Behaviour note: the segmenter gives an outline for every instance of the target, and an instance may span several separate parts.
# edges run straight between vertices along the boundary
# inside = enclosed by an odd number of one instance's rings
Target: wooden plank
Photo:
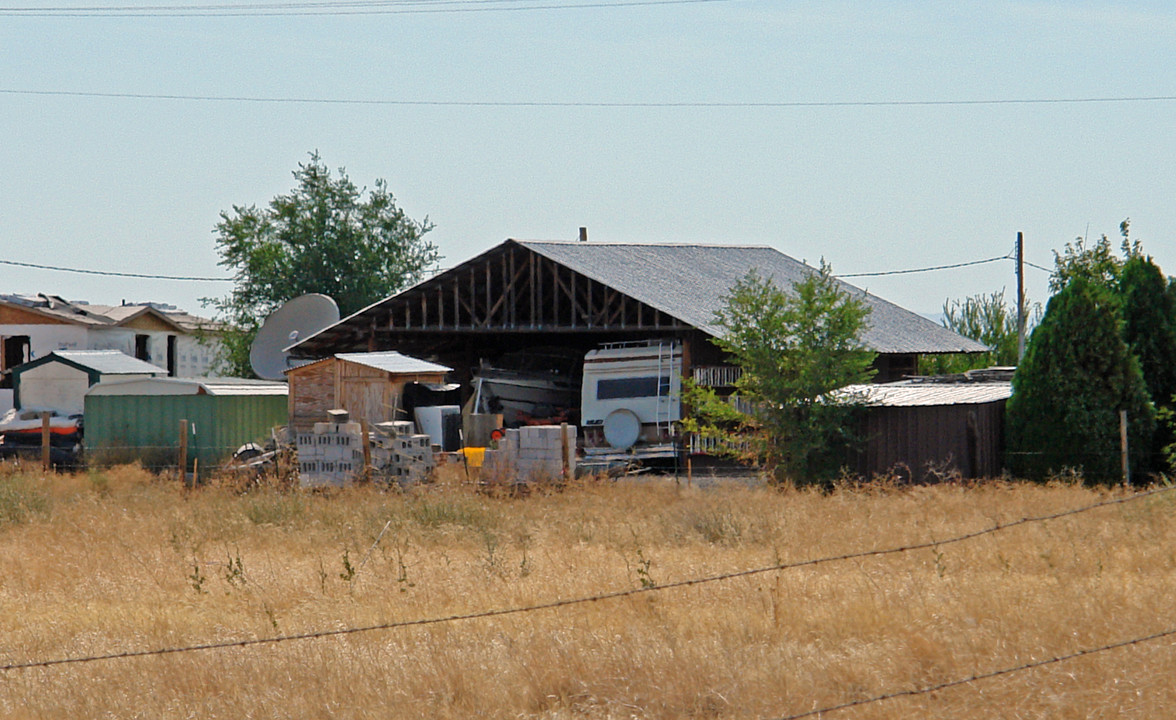
[[[537,302],[538,300],[536,292],[536,257],[534,253],[530,253],[528,258],[529,274],[528,292],[530,303],[530,327],[536,327]]]
[[[517,324],[517,294],[515,290],[515,284],[517,277],[515,274],[515,257],[513,246],[508,252],[510,267],[510,284],[508,288],[508,295],[510,326],[513,327]]]

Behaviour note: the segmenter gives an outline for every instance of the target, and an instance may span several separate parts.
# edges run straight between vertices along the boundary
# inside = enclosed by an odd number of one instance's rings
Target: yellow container
[[[465,460],[468,466],[478,468],[482,466],[484,458],[485,448],[479,447],[470,447],[461,449],[461,453],[465,456]]]

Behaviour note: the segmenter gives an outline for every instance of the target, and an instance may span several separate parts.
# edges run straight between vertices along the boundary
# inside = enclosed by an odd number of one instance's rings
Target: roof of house
[[[630,244],[574,242],[516,241],[521,245],[715,336],[724,333],[713,321],[732,286],[752,269],[786,289],[815,269],[768,246]],[[862,339],[870,349],[882,353],[984,352],[988,347],[962,336],[930,320],[842,281],[842,288],[865,303],[871,310],[868,320],[869,326]]]
[[[330,357],[313,362],[301,364],[284,372],[328,361],[334,358],[362,365],[391,373],[402,374],[431,374],[452,372],[452,368],[410,356],[395,351],[350,353],[338,353]]]
[[[7,304],[56,320],[62,320],[75,324],[96,327],[116,327],[124,325],[144,315],[151,315],[188,333],[200,330],[215,331],[221,329],[222,324],[217,321],[192,315],[173,306],[156,303],[138,303],[118,305],[102,305],[67,300],[59,296],[42,294],[34,295],[0,294],[0,304]]]
[[[69,351],[55,351],[30,362],[23,368],[18,368],[19,371],[48,363],[56,359],[63,360],[76,367],[96,372],[103,375],[167,375],[165,369],[138,359],[117,350],[73,350]]]

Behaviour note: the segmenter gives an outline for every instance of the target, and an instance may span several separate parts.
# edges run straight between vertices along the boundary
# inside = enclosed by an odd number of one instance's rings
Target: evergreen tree
[[[1129,443],[1133,468],[1141,468],[1148,457],[1156,418],[1138,362],[1123,339],[1118,302],[1108,286],[1076,274],[1049,302],[1044,316],[1031,337],[1024,358],[1014,378],[1014,393],[1008,404],[1008,467],[1019,477],[1042,479],[1068,468],[1078,469],[1089,482],[1113,483],[1121,477],[1119,411],[1125,409],[1129,419]]]
[[[1173,296],[1168,290],[1168,282],[1161,270],[1150,257],[1136,256],[1127,261],[1121,272],[1119,280],[1119,295],[1122,306],[1124,339],[1139,360],[1141,370],[1153,401],[1159,406],[1170,407],[1176,390],[1176,307]]]

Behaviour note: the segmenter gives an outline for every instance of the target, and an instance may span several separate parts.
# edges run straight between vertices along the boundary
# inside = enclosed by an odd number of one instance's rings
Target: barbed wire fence
[[[704,585],[763,574],[861,559],[888,556],[962,543],[1018,527],[1088,513],[1098,509],[1132,503],[1176,491],[1176,485],[1167,485],[1044,515],[1028,516],[945,538],[884,548],[859,551],[691,578],[665,583],[527,605],[368,625],[258,638],[219,641],[169,647],[37,660],[0,665],[0,674],[17,671],[129,659],[271,645],[287,642],[304,641],[517,615],[583,605]],[[920,687],[897,690],[781,717],[777,720],[797,720],[906,697],[912,697],[1061,663],[1080,658],[1160,640],[1176,636],[1176,628],[1168,628],[1147,634],[1085,648],[1043,659],[977,673]]]

